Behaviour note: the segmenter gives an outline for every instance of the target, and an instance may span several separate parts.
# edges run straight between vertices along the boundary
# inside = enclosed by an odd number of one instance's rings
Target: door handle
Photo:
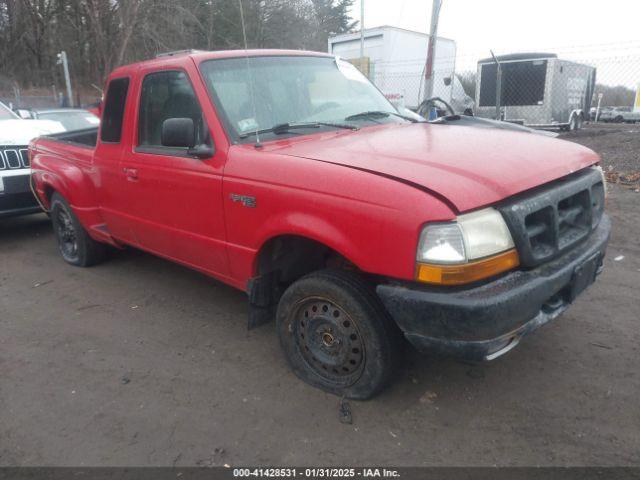
[[[123,170],[128,180],[133,181],[139,180],[138,179],[138,170],[133,168],[128,168],[124,167]]]

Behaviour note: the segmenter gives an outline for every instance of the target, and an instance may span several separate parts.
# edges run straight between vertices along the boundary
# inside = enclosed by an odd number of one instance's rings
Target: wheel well
[[[353,264],[333,249],[319,242],[304,237],[292,235],[287,235],[272,238],[264,244],[259,253],[257,263],[257,275],[263,275],[278,271],[279,282],[286,285],[311,272],[325,267],[345,268],[354,269]]]
[[[50,185],[48,185],[48,184],[44,186],[44,189],[45,199],[47,203],[46,207],[49,208],[49,207],[51,203],[51,198],[52,196],[55,192],[54,188]]]
[[[357,270],[357,267],[343,256],[331,248],[319,242],[304,237],[292,235],[284,235],[269,240],[261,248],[257,258],[255,276],[249,281],[247,290],[251,307],[249,317],[249,329],[272,320],[275,313],[275,309],[282,295],[288,286],[298,279],[311,272],[329,267],[342,269]]]

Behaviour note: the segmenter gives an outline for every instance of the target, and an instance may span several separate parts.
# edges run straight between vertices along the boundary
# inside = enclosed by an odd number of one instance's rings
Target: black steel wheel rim
[[[69,259],[73,259],[77,257],[78,247],[76,230],[70,215],[64,208],[58,208],[55,214],[56,233],[61,251],[64,257]]]
[[[317,297],[303,299],[293,310],[292,329],[298,350],[304,361],[311,370],[324,379],[338,385],[352,385],[361,375],[364,367],[365,353],[364,340],[361,335],[356,324],[344,309],[329,299]]]

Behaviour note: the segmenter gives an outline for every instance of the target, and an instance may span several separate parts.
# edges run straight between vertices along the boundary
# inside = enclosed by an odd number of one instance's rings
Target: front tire
[[[77,217],[73,212],[67,201],[58,193],[54,193],[51,198],[51,205],[50,209],[52,224],[60,252],[64,260],[71,265],[83,267],[88,267],[99,263],[104,260],[106,253],[106,245],[93,240],[82,226]]]
[[[353,399],[368,399],[380,392],[391,380],[400,355],[401,334],[371,287],[359,276],[353,273],[335,270],[324,270],[310,274],[295,282],[286,290],[279,303],[277,313],[277,329],[281,345],[288,361],[295,374],[307,383],[331,393]]]

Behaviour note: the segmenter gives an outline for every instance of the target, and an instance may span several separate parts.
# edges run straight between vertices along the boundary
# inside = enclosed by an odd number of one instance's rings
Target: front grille
[[[21,146],[0,146],[0,170],[28,168],[30,166],[27,147]]]
[[[605,192],[600,172],[594,168],[590,168],[521,195],[512,198],[498,207],[510,229],[520,257],[521,266],[534,267],[548,261],[573,247],[589,236],[599,223],[603,213]]]

